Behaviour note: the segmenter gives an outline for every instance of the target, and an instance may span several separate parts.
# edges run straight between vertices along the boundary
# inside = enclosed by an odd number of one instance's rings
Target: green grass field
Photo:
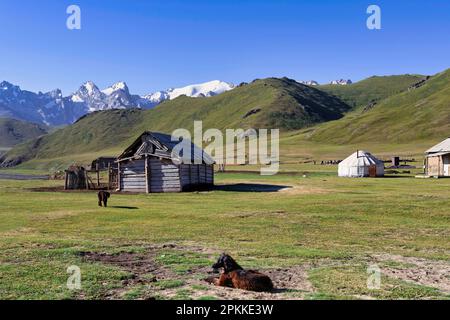
[[[297,174],[281,174],[265,178],[254,173],[228,173],[216,175],[217,190],[206,192],[140,195],[112,194],[108,208],[97,207],[96,193],[39,191],[35,188],[61,186],[63,181],[22,181],[0,180],[0,299],[143,299],[151,297],[159,299],[223,299],[227,298],[312,299],[448,299],[450,294],[450,217],[447,210],[450,205],[450,179],[414,179],[411,175],[373,179],[349,179],[336,177],[336,168],[329,166],[296,165]],[[223,251],[228,252],[245,267],[257,268],[282,279],[275,283],[283,289],[279,293],[246,295],[239,290],[214,287],[203,280],[214,260]],[[69,265],[78,265],[81,270],[81,290],[69,290],[66,286]],[[375,263],[381,268],[381,288],[367,289],[367,267]],[[98,260],[85,258],[85,252],[92,254],[103,253]],[[291,188],[274,191],[281,185]],[[126,262],[120,260],[122,254],[127,254]],[[145,261],[156,267],[150,270]],[[290,281],[280,281],[289,275]],[[270,185],[262,189],[258,184]]]

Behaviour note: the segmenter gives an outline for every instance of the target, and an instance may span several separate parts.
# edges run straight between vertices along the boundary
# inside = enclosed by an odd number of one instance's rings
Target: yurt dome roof
[[[346,166],[367,166],[380,164],[384,164],[382,161],[378,159],[369,152],[359,150],[354,153],[342,161],[339,165]]]

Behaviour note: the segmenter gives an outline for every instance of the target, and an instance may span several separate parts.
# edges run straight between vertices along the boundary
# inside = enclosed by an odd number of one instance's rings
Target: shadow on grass
[[[226,191],[243,192],[276,192],[286,188],[291,188],[291,186],[280,185],[262,184],[237,183],[237,184],[218,185],[214,186],[214,190]]]
[[[124,209],[129,209],[131,210],[138,209],[138,207],[130,206],[108,206],[108,208]]]

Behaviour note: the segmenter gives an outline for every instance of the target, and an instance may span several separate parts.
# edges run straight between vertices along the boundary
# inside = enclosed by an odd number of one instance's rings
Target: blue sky
[[[104,1],[82,0],[23,0],[19,1],[5,0],[0,3],[0,79],[20,85],[23,89],[47,91],[59,87],[67,95],[87,80],[92,80],[101,88],[121,80],[126,81],[133,93],[144,94],[158,90],[217,79],[237,83],[270,76],[285,76],[300,80],[314,79],[324,83],[337,78],[357,80],[373,75],[412,73],[432,74],[450,67],[450,1],[419,1],[415,0],[377,1],[308,1],[218,0],[202,1],[180,0],[175,1],[113,0]],[[380,5],[382,12],[382,30],[366,29],[366,8],[371,4]],[[66,26],[66,9],[72,3],[81,7],[82,30],[68,30]]]

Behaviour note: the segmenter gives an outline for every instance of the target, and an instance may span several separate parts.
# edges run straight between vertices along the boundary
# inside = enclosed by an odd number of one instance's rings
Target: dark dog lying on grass
[[[236,262],[232,257],[226,254],[222,254],[212,268],[215,269],[223,268],[223,271],[218,279],[213,281],[216,286],[223,286],[241,289],[245,290],[262,292],[263,291],[272,291],[274,286],[271,280],[268,276],[253,270],[245,270],[239,265]]]
[[[104,207],[107,207],[107,203],[109,196],[110,198],[110,193],[105,191],[99,191],[98,194],[98,205],[101,206],[102,206],[102,202],[103,202]]]

